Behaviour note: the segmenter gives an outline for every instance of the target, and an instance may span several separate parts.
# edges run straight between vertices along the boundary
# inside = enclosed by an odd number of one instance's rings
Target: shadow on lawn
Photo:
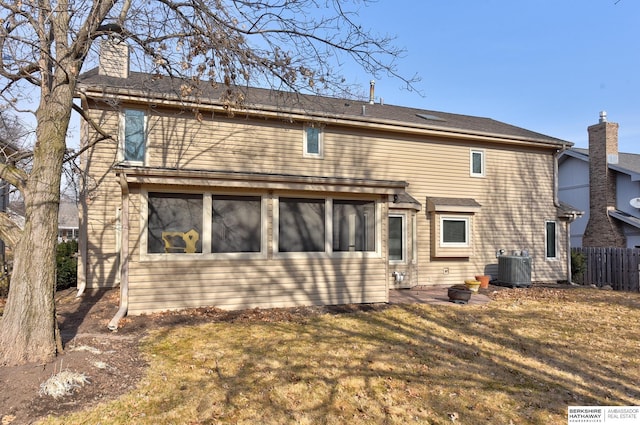
[[[510,423],[564,423],[568,405],[640,405],[640,394],[637,387],[637,363],[628,365],[616,358],[616,349],[623,358],[625,347],[618,347],[615,340],[627,334],[621,329],[610,334],[611,350],[597,357],[587,338],[590,329],[600,332],[595,318],[581,323],[586,328],[584,332],[577,330],[567,312],[562,319],[554,309],[523,309],[503,307],[453,309],[448,306],[430,306],[414,304],[396,306],[376,312],[326,315],[303,321],[240,324],[230,330],[236,338],[221,337],[217,342],[218,332],[227,332],[222,328],[203,328],[193,341],[203,340],[201,348],[194,348],[195,356],[203,357],[201,367],[213,372],[190,383],[179,382],[189,388],[206,388],[205,393],[217,409],[207,415],[211,418],[261,418],[268,424],[288,419],[296,422],[330,423],[347,419],[355,423],[412,422],[451,423],[450,412],[458,412],[463,423]],[[194,360],[180,358],[169,343],[164,353],[177,365]],[[155,341],[176,337],[167,329]],[[524,328],[533,324],[538,328],[530,333]]]

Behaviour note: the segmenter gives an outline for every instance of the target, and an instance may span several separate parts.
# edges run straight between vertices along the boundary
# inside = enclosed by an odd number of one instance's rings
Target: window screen
[[[333,251],[375,251],[375,201],[363,201],[333,200]]]
[[[201,233],[202,231],[203,199],[201,194],[182,194],[148,193],[148,253],[202,253]]]
[[[325,252],[325,199],[286,198],[279,198],[279,217],[278,252]]]
[[[261,198],[257,196],[226,196],[214,195],[212,202],[212,252],[217,253],[242,252],[261,252]]]

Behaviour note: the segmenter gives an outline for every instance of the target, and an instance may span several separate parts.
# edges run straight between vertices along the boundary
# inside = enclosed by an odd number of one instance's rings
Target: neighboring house
[[[602,113],[599,123],[588,128],[589,136],[589,149],[572,148],[562,153],[559,159],[559,199],[585,211],[584,216],[576,220],[571,226],[571,247],[589,246],[598,247],[640,247],[640,181],[640,154],[618,153],[618,124],[606,121],[606,113]]]
[[[78,240],[79,232],[79,212],[77,203],[73,200],[63,196],[60,201],[58,219],[58,243],[73,240]],[[9,204],[7,208],[7,212],[12,221],[16,223],[20,228],[24,228],[25,223],[24,206],[23,201],[16,201]]]
[[[0,140],[0,161],[3,163],[7,163],[11,164],[14,160],[15,155],[21,150],[11,142],[1,139]],[[4,213],[8,213],[10,196],[10,185],[4,180],[0,178],[0,212]],[[0,273],[3,273],[7,271],[7,257],[6,253],[7,249],[5,242],[0,239]]]
[[[79,230],[78,204],[74,200],[63,197],[60,203],[58,221],[58,242],[66,242],[72,240],[78,240]]]
[[[179,81],[129,71],[126,45],[104,44],[100,67],[82,75],[77,91],[87,114],[114,137],[92,145],[98,136],[85,122],[80,145],[87,148],[80,162],[85,173],[80,215],[79,293],[88,288],[121,286],[121,308],[110,327],[123,315],[207,305],[228,309],[325,304],[388,302],[388,289],[420,285],[457,284],[478,274],[498,274],[496,252],[528,251],[532,258],[532,281],[553,282],[567,278],[566,212],[556,200],[556,155],[571,143],[490,119],[388,105],[352,100],[299,95],[259,89],[244,89],[244,108],[230,110],[221,97],[225,91],[203,83],[199,97],[182,97]]]

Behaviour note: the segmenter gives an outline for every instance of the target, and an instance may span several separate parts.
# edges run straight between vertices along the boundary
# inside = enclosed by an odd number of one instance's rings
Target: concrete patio
[[[408,289],[394,289],[389,291],[389,304],[407,304],[416,303],[429,304],[452,305],[460,306],[471,305],[481,305],[486,304],[491,300],[488,296],[482,293],[473,293],[467,304],[457,304],[450,301],[447,294],[448,289],[452,285],[439,285],[435,286],[418,286]]]

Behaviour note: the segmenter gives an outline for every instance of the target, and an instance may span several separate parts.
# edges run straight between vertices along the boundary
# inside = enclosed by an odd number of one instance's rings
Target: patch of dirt
[[[98,291],[86,294],[79,298],[75,298],[75,288],[57,292],[56,301],[59,324],[66,351],[50,364],[30,364],[13,367],[0,367],[0,424],[30,424],[47,415],[60,415],[114,398],[134,387],[144,372],[145,364],[138,351],[138,342],[142,334],[122,332],[112,333],[107,329],[107,324],[118,308],[118,290]],[[41,384],[58,372],[65,370],[83,373],[90,383],[76,389],[72,394],[57,399],[39,394]]]
[[[104,290],[85,293],[82,297],[76,298],[76,288],[71,288],[56,293],[56,306],[59,325],[65,349],[64,353],[48,364],[30,364],[12,367],[0,367],[0,425],[30,424],[49,415],[57,416],[88,408],[101,402],[111,400],[135,388],[145,371],[146,363],[139,350],[139,342],[151,329],[197,324],[207,322],[268,321],[304,323],[315,315],[327,313],[339,314],[378,310],[389,308],[387,304],[356,304],[336,306],[288,308],[284,309],[228,311],[212,308],[201,308],[131,317],[126,317],[120,321],[120,328],[115,332],[108,331],[107,325],[118,309],[119,290]],[[72,394],[56,399],[50,396],[40,395],[41,384],[58,372],[64,370],[84,374],[90,383],[75,389]]]

